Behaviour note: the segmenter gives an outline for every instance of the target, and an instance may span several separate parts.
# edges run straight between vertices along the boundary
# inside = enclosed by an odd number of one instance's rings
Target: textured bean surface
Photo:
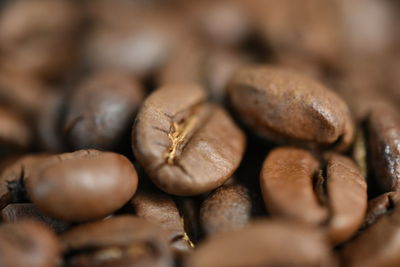
[[[268,66],[249,66],[242,68],[234,75],[230,84],[230,99],[233,106],[239,114],[254,130],[272,140],[281,142],[290,139],[294,141],[312,143],[325,146],[334,144],[338,145],[338,149],[346,149],[352,141],[354,129],[348,108],[343,100],[333,92],[317,82],[309,78],[285,69]]]
[[[166,192],[177,195],[194,195],[209,191],[219,186],[232,175],[239,164],[244,152],[245,138],[241,131],[223,109],[205,102],[205,93],[200,87],[190,84],[163,86],[146,99],[137,117],[132,136],[132,145],[137,159],[143,166],[152,180],[158,187]]]
[[[260,183],[263,196],[267,209],[272,215],[276,215],[315,224],[320,223],[326,220],[328,216],[327,210],[320,204],[316,194],[313,189],[313,179],[315,174],[319,169],[319,162],[310,152],[300,149],[288,147],[283,147],[271,151],[264,162],[260,178]]]
[[[377,182],[383,191],[387,192],[390,191],[396,191],[400,190],[400,115],[394,110],[389,107],[379,105],[373,109],[370,115],[369,121],[370,146],[373,168]]]

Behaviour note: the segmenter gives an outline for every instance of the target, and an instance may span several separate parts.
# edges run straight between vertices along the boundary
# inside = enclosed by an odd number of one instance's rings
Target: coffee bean
[[[185,231],[183,223],[183,218],[180,217],[179,211],[173,199],[168,195],[164,193],[147,190],[138,190],[131,201],[133,207],[137,216],[145,219],[152,223],[157,224],[169,233],[171,245],[175,253],[181,254],[182,253],[186,253],[190,251],[193,245]]]
[[[368,208],[364,223],[363,228],[365,228],[375,223],[378,219],[384,215],[386,215],[394,210],[400,202],[400,193],[396,192],[389,192],[381,195],[375,198],[370,200],[368,203]]]
[[[335,154],[326,154],[326,169],[324,170],[318,159],[306,150],[288,147],[281,147],[271,151],[264,163],[260,178],[261,188],[265,203],[268,210],[273,216],[277,216],[312,224],[325,225],[329,239],[335,244],[345,241],[354,234],[363,222],[367,206],[366,182],[355,164],[348,158]]]
[[[64,247],[64,251],[70,254],[69,261],[71,265],[76,266],[173,266],[173,261],[169,246],[168,234],[158,227],[143,219],[132,216],[118,216],[112,218],[78,226],[60,236]]]
[[[400,191],[400,149],[399,145],[400,139],[400,114],[388,106],[378,105],[372,110],[368,120],[369,140],[373,170],[375,175],[375,179],[377,183],[384,192],[395,191]]]
[[[371,214],[371,209],[367,218],[371,221],[371,216],[376,217],[376,210],[382,210],[377,213],[383,213],[377,221],[366,229],[363,233],[346,245],[343,249],[341,253],[343,264],[347,266],[396,266],[400,264],[400,257],[398,253],[400,246],[399,230],[400,228],[400,219],[399,198],[397,197],[390,197],[389,200],[396,202],[389,204],[395,208],[383,209],[375,207],[374,215]],[[386,195],[380,198],[383,199],[388,197]]]
[[[59,233],[66,231],[68,228],[69,224],[60,220],[53,219],[48,217],[40,212],[33,204],[29,203],[18,203],[14,204],[10,204],[1,211],[1,218],[3,222],[14,223],[24,220],[30,219],[31,220],[36,220],[40,222],[45,224],[56,232]]]
[[[188,259],[186,266],[190,267],[205,266],[212,267],[216,266],[220,267],[229,266],[335,266],[335,262],[323,233],[313,228],[284,221],[263,221],[253,223],[240,230],[216,235],[203,243]]]
[[[231,176],[238,166],[244,152],[245,142],[245,137],[226,112],[220,107],[206,103],[204,91],[198,86],[191,84],[177,84],[160,88],[147,98],[136,119],[132,135],[132,145],[136,157],[145,169],[152,181],[161,189],[167,193],[184,196],[195,195],[209,191],[219,186]]]
[[[326,187],[328,200],[328,207],[330,214],[330,218],[328,224],[328,235],[331,241],[336,244],[344,241],[350,238],[359,228],[363,222],[367,207],[367,187],[365,179],[356,165],[347,157],[336,154],[329,154],[325,157],[327,162],[326,167]]]
[[[342,99],[321,84],[309,78],[287,70],[270,66],[256,65],[241,68],[233,77],[229,87],[230,98],[232,105],[245,122],[256,131],[270,140],[282,143],[290,141],[298,143],[314,144],[320,146],[334,146],[339,150],[347,149],[352,142],[354,129],[348,108]]]
[[[61,247],[59,242],[55,235],[49,229],[38,222],[26,220],[14,223],[13,224],[7,223],[0,225],[0,266],[10,266],[21,267],[25,266],[40,267],[52,267],[59,266],[61,261]]]
[[[200,219],[203,230],[206,235],[213,235],[220,232],[224,232],[242,228],[244,226],[250,221],[252,204],[247,188],[238,184],[234,184],[232,185],[223,185],[209,195],[202,204],[200,212]]]
[[[29,198],[37,207],[41,211],[48,216],[68,221],[82,221],[104,217],[110,214],[120,208],[132,197],[136,190],[137,184],[137,174],[131,162],[123,156],[115,153],[92,150],[82,150],[71,153],[67,153],[53,156],[41,162],[24,181]]]
[[[111,71],[99,71],[93,74],[85,80],[74,93],[67,112],[65,126],[64,130],[67,137],[75,149],[93,148],[100,149],[109,149],[114,148],[133,123],[135,114],[143,98],[144,94],[143,89],[139,83],[127,73],[109,70]]]
[[[273,214],[289,218],[295,218],[307,223],[320,223],[326,220],[328,215],[326,210],[320,205],[317,196],[313,190],[313,177],[319,168],[319,162],[311,153],[305,150],[295,148],[285,147],[283,148],[278,148],[270,152],[264,163],[260,178],[261,189],[266,206],[269,212]]]

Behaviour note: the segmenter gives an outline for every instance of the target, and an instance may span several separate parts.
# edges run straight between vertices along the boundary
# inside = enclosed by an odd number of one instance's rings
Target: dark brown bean
[[[168,195],[164,193],[147,190],[139,190],[137,192],[131,201],[131,203],[135,210],[136,215],[149,221],[150,222],[160,226],[169,233],[171,246],[176,254],[185,253],[191,250],[193,246],[185,231],[183,223],[183,218],[180,217],[179,211],[173,199]]]
[[[271,140],[279,142],[285,142],[289,141],[326,146],[336,145],[338,150],[344,150],[350,145],[353,139],[354,128],[348,107],[342,99],[321,84],[305,76],[283,69],[269,66],[257,65],[242,68],[234,75],[230,85],[230,97],[232,105],[243,119],[247,123],[260,134]]]
[[[296,224],[284,221],[266,221],[254,223],[240,230],[216,235],[203,243],[188,259],[186,266],[191,267],[206,266],[210,267],[241,266],[335,266],[335,261],[332,255],[328,244],[322,232],[316,229],[299,224]]]
[[[120,141],[122,137],[131,127],[133,123],[135,114],[140,105],[144,95],[144,91],[139,82],[132,77],[127,73],[110,69],[109,71],[98,71],[83,81],[73,95],[67,112],[64,131],[68,139],[75,149],[80,149],[91,148],[107,150],[113,148]]]
[[[78,226],[60,236],[64,247],[64,251],[73,254],[68,261],[74,266],[158,266],[173,266],[173,261],[169,246],[168,234],[158,227],[143,219],[132,216],[118,216],[112,218]]]
[[[400,191],[400,145],[399,147],[400,139],[400,116],[397,111],[387,106],[381,105],[376,105],[373,109],[369,117],[368,123],[369,135],[369,143],[374,174],[375,174],[375,178],[381,190],[385,192],[394,191]]]
[[[241,228],[247,224],[250,221],[252,205],[248,190],[244,186],[236,184],[224,185],[217,189],[208,196],[202,204],[200,212],[200,219],[203,230],[206,235],[213,235],[222,232],[230,231]]]
[[[326,229],[328,237],[332,243],[337,244],[349,239],[359,228],[363,222],[367,206],[367,186],[364,178],[355,164],[348,158],[338,154],[330,153],[325,155],[326,164],[325,168],[309,151],[296,148],[282,147],[273,150],[268,156],[264,163],[260,178],[261,188],[265,203],[270,213],[274,216],[284,217],[306,223],[319,224]]]
[[[59,242],[55,235],[46,227],[39,222],[26,220],[28,221],[22,221],[12,224],[7,223],[0,225],[0,266],[5,266],[22,267],[26,266],[39,267],[52,267],[59,266],[61,262],[61,247]]]
[[[310,152],[300,149],[288,147],[283,147],[272,150],[269,154],[264,163],[261,173],[260,183],[263,196],[267,209],[271,214],[315,224],[320,223],[326,220],[328,216],[327,210],[320,204],[316,194],[313,190],[313,178],[320,166],[319,162]]]
[[[329,200],[328,205],[330,213],[330,218],[328,224],[328,235],[331,241],[336,244],[344,241],[350,238],[359,228],[363,222],[367,208],[367,186],[364,178],[356,165],[349,158],[336,154],[330,154],[326,156],[327,163],[326,170],[326,180],[327,195]]]
[[[201,87],[191,84],[176,84],[160,88],[147,98],[136,119],[132,135],[132,145],[136,157],[145,169],[152,181],[161,189],[167,193],[184,196],[200,194],[211,190],[223,184],[232,174],[238,166],[243,155],[245,144],[245,136],[223,109],[205,102],[205,94]]]
[[[123,156],[115,153],[92,150],[82,150],[76,152],[57,155],[51,157],[40,163],[24,181],[29,198],[38,208],[41,211],[48,216],[68,221],[82,221],[99,218],[106,216],[120,208],[132,197],[136,190],[137,186],[137,174],[133,166],[129,160]]]

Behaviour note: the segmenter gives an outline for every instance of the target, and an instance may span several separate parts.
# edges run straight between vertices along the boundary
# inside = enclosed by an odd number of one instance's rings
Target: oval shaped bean
[[[289,147],[283,147],[272,150],[264,162],[260,177],[261,190],[267,209],[271,214],[314,224],[324,222],[328,217],[327,210],[320,204],[316,194],[313,189],[313,180],[315,173],[319,170],[320,164],[318,160],[308,151],[301,149]]]
[[[137,186],[137,174],[133,166],[129,160],[123,156],[115,153],[92,150],[82,150],[71,153],[56,155],[44,161],[32,171],[29,177],[24,179],[25,184],[28,195],[32,202],[45,214],[52,217],[68,221],[82,221],[99,218],[106,216],[120,208],[132,197],[136,190]]]
[[[176,84],[160,88],[147,98],[136,119],[132,135],[132,144],[135,155],[154,183],[165,192],[176,195],[186,196],[200,194],[212,190],[225,182],[237,168],[244,153],[245,141],[245,136],[223,109],[217,106],[205,103],[206,93],[199,87],[193,84]]]
[[[319,83],[309,78],[282,68],[277,68],[269,66],[258,65],[243,67],[233,77],[229,86],[230,99],[233,106],[245,122],[260,134],[273,141],[282,142],[290,141],[298,143],[315,144],[322,147],[336,145],[338,150],[344,150],[350,145],[353,139],[354,128],[348,107],[345,102],[334,93]]]
[[[113,70],[96,72],[82,82],[72,96],[66,117],[64,132],[68,139],[75,149],[95,148],[96,149],[110,149],[117,145],[124,134],[128,132],[134,120],[135,114],[144,96],[144,90],[139,83],[129,73]]]

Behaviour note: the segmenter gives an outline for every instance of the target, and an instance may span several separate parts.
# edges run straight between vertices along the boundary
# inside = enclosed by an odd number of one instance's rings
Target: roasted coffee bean
[[[147,190],[138,190],[131,201],[133,207],[137,216],[145,219],[152,223],[157,224],[169,233],[171,246],[176,254],[189,252],[193,245],[185,231],[183,223],[183,218],[180,217],[179,211],[173,199],[168,195],[164,193]]]
[[[400,139],[400,113],[390,107],[382,105],[379,105],[374,107],[368,119],[369,143],[371,154],[372,165],[375,176],[375,179],[377,183],[384,192],[395,191],[400,191],[400,145],[399,147]]]
[[[248,190],[244,186],[237,184],[233,184],[231,185],[224,185],[217,189],[208,196],[202,204],[200,212],[200,219],[203,230],[206,235],[213,235],[220,232],[230,231],[241,228],[247,224],[250,221],[252,205]]]
[[[365,228],[374,223],[382,216],[387,214],[394,210],[396,208],[397,208],[400,203],[400,193],[396,192],[389,192],[381,195],[375,198],[370,200],[368,203],[368,208],[366,216],[364,223],[363,228]]]
[[[208,240],[198,247],[196,251],[188,258],[186,266],[190,267],[205,266],[209,267],[240,266],[335,266],[335,261],[330,251],[328,243],[324,237],[323,233],[313,228],[284,221],[267,221],[253,223],[240,230],[216,235]]]
[[[267,209],[272,215],[276,215],[309,223],[320,223],[326,220],[328,216],[327,210],[320,204],[317,196],[313,189],[313,177],[318,172],[320,165],[319,161],[308,151],[300,149],[287,147],[273,149],[269,154],[265,161],[261,172],[260,181],[263,196]]]
[[[1,212],[1,218],[4,222],[11,223],[15,223],[20,221],[29,219],[32,220],[36,220],[46,224],[49,228],[53,229],[57,233],[65,232],[68,228],[69,224],[65,222],[51,218],[41,213],[33,204],[29,203],[17,203],[15,204],[11,204],[4,208]]]
[[[333,243],[340,243],[348,239],[358,230],[364,219],[367,207],[367,187],[366,182],[360,171],[353,161],[346,157],[336,154],[328,154],[326,157],[326,187],[328,200],[328,207],[330,214],[330,218],[328,222],[328,236]]]
[[[173,266],[173,260],[169,245],[169,241],[168,234],[160,228],[144,219],[131,216],[119,216],[104,220],[78,226],[60,236],[64,247],[64,251],[69,255],[69,262],[71,266]]]
[[[205,102],[206,95],[201,88],[193,84],[176,84],[160,88],[147,98],[136,119],[132,135],[132,145],[136,157],[145,169],[152,181],[161,189],[167,193],[184,196],[195,195],[209,191],[221,185],[231,176],[238,166],[243,155],[245,144],[245,136],[228,115],[222,108]]]
[[[127,73],[119,71],[99,71],[93,74],[84,81],[74,93],[67,111],[65,126],[64,130],[67,137],[75,149],[93,148],[100,149],[110,149],[120,142],[123,135],[130,129],[133,122],[135,114],[143,98],[144,94],[143,89],[139,83]]]
[[[67,221],[82,221],[100,218],[106,216],[120,208],[132,197],[136,190],[137,186],[137,175],[133,166],[129,160],[123,156],[115,153],[92,150],[82,150],[71,153],[67,153],[53,156],[41,162],[24,180],[25,186],[30,200],[45,214],[52,217]]]
[[[374,201],[376,203],[370,203],[370,210],[366,220],[377,221],[371,225],[360,235],[346,245],[341,252],[342,261],[345,266],[398,266],[400,263],[400,256],[398,252],[400,248],[400,235],[399,231],[400,227],[400,218],[399,199],[397,193],[394,195],[385,195],[380,197]],[[385,207],[379,207],[382,203]]]
[[[46,227],[39,222],[26,220],[18,222],[12,224],[6,223],[0,225],[0,266],[5,266],[22,267],[26,266],[39,267],[51,267],[59,266],[61,262],[61,246],[55,235]]]
[[[321,163],[309,152],[302,149],[287,147],[283,147],[272,150],[264,163],[260,179],[262,193],[268,210],[272,215],[313,224],[324,224],[331,242],[335,244],[345,241],[353,235],[363,222],[367,206],[367,193],[366,183],[356,165],[348,158],[335,154],[325,154],[326,170],[322,169]]]
[[[1,108],[0,106],[0,146],[4,149],[11,149],[11,153],[15,149],[26,149],[30,145],[32,138],[32,133],[27,123],[19,114],[7,109]]]
[[[344,101],[328,89],[319,83],[305,76],[283,69],[270,66],[256,65],[241,68],[233,77],[229,86],[230,99],[233,106],[245,122],[260,134],[273,141],[284,143],[290,141],[298,143],[314,144],[320,146],[334,146],[339,150],[345,150],[352,143],[354,129],[349,110]]]

